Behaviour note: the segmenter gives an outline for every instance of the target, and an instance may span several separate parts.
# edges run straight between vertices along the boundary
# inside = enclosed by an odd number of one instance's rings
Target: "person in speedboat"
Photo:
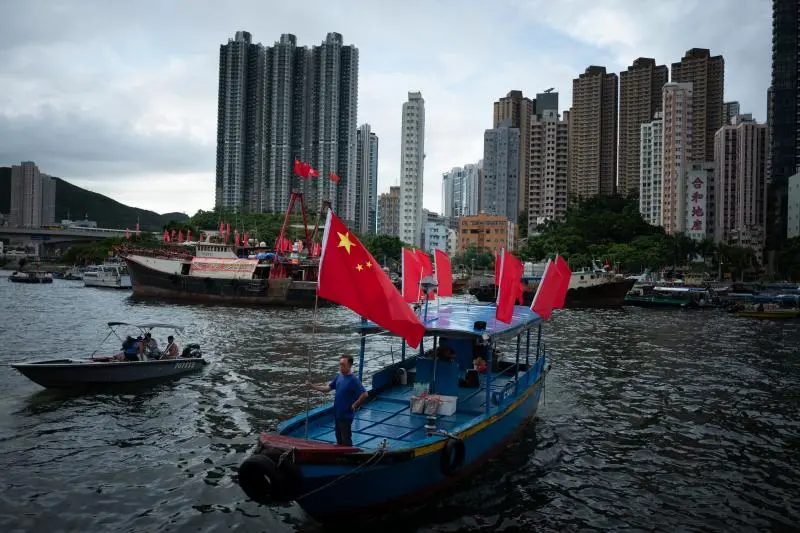
[[[167,346],[164,351],[161,355],[160,359],[174,359],[178,357],[180,353],[179,347],[174,341],[174,336],[170,335],[167,339]]]
[[[161,354],[158,347],[158,343],[156,339],[152,337],[151,333],[147,332],[144,337],[144,338],[140,344],[139,353],[143,356],[139,358],[143,360],[146,358],[153,358],[158,359]]]

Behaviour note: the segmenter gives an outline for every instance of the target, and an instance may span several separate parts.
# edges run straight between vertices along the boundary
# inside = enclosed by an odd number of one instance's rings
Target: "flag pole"
[[[309,419],[310,397],[311,390],[310,387],[306,387],[306,407],[305,411],[304,434],[305,440],[308,440]],[[318,295],[318,291],[315,291],[315,303],[312,318],[312,339],[315,337],[316,331],[318,304],[319,297]],[[311,348],[308,344],[307,349],[308,362],[307,363],[307,381],[310,380],[312,359]]]

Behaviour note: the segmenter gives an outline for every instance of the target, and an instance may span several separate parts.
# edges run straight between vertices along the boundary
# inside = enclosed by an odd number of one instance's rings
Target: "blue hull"
[[[538,380],[502,411],[494,413],[487,423],[486,419],[457,433],[463,440],[465,447],[465,459],[462,467],[453,475],[447,476],[442,473],[440,464],[445,438],[439,437],[429,438],[430,444],[414,448],[414,456],[408,459],[386,462],[377,458],[374,466],[300,465],[303,478],[301,493],[307,495],[297,498],[297,503],[314,519],[321,522],[329,522],[355,515],[361,516],[403,503],[419,499],[430,493],[443,489],[502,450],[504,446],[528,420],[535,415],[544,382],[544,372],[537,373]],[[349,474],[345,479],[340,477]]]

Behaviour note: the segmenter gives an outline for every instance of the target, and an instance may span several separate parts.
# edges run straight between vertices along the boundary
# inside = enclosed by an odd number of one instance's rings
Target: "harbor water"
[[[314,382],[329,380],[336,371],[338,353],[357,353],[358,337],[348,328],[358,317],[340,307],[320,308],[315,326],[311,310],[265,309],[134,301],[128,291],[84,288],[81,282],[57,280],[51,285],[13,285],[0,276],[0,532],[116,531],[121,532],[320,531],[295,504],[272,509],[249,502],[236,483],[236,468],[252,449],[259,432],[306,408],[308,354]],[[737,318],[719,311],[626,310],[563,310],[544,325],[543,332],[552,368],[537,417],[502,454],[454,490],[364,530],[436,532],[479,531],[783,531],[800,529],[800,321],[772,322]],[[187,326],[180,343],[199,342],[210,363],[200,372],[153,385],[139,384],[81,394],[44,390],[7,365],[17,360],[89,356],[107,333],[107,320],[138,322],[164,322]],[[327,399],[316,393],[309,397],[313,406]],[[155,330],[162,346],[168,332]],[[117,341],[97,354],[115,352]]]

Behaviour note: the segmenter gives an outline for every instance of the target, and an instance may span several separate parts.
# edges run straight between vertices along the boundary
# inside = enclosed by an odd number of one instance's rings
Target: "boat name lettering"
[[[174,368],[177,369],[190,369],[195,367],[197,363],[191,362],[180,362],[175,364]]]

